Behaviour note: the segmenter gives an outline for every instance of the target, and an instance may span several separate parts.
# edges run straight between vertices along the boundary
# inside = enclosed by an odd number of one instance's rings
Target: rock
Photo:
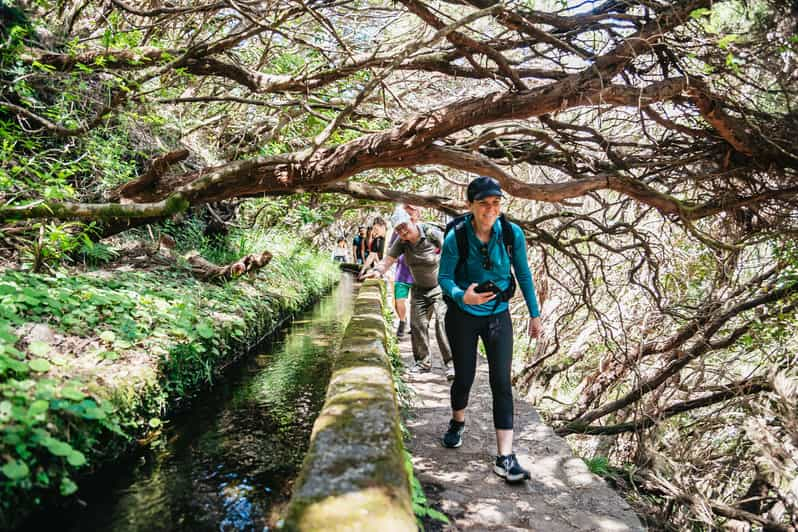
[[[53,345],[56,343],[56,334],[48,325],[40,323],[35,324],[26,324],[21,327],[20,332],[20,336],[22,336],[24,341],[28,345],[34,341],[38,341]]]

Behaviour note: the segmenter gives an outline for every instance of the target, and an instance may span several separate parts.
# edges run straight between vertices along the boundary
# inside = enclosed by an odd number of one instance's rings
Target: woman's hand
[[[463,297],[464,304],[471,305],[479,305],[487,302],[495,298],[496,294],[492,292],[477,293],[473,290],[477,285],[477,283],[472,283],[467,289]]]
[[[530,319],[528,330],[528,334],[533,338],[541,338],[543,330],[542,327],[542,323],[540,317],[536,317]]]

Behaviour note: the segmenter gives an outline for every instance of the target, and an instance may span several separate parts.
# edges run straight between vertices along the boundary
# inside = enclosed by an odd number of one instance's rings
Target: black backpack
[[[455,218],[447,223],[444,232],[444,239],[449,232],[454,230],[455,234],[459,257],[458,262],[455,268],[455,281],[457,284],[458,274],[461,279],[465,277],[465,269],[469,251],[468,239],[465,225],[469,219],[469,212]],[[512,262],[514,243],[514,233],[510,224],[504,214],[500,214],[499,219],[502,230],[503,243],[512,267]],[[510,300],[514,295],[516,288],[516,280],[511,268],[511,277],[510,284],[507,289],[497,295],[495,299],[497,306],[500,302]],[[455,302],[450,298],[444,295],[444,300],[448,303]]]

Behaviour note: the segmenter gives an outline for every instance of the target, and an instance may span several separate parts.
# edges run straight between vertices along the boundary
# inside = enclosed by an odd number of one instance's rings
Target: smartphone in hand
[[[492,281],[488,280],[481,283],[477,285],[473,290],[477,293],[484,293],[489,292],[499,294],[501,291],[498,286]]]

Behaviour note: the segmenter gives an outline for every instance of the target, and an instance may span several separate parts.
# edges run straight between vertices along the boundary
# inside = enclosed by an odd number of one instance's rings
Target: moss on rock
[[[285,530],[417,530],[411,503],[410,482],[405,464],[399,414],[389,358],[385,348],[386,329],[382,312],[381,282],[367,280],[356,299],[354,311],[334,363],[325,404],[314,425],[310,446],[283,524]]]

